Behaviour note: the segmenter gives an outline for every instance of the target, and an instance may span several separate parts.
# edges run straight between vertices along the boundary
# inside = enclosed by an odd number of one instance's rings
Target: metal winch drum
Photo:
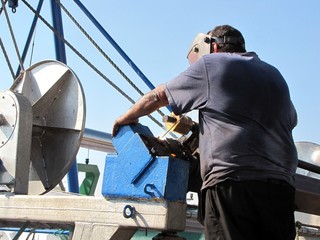
[[[85,119],[85,100],[82,87],[75,73],[63,63],[52,60],[48,60],[37,63],[25,70],[14,82],[10,90],[0,92],[0,185],[5,185],[16,194],[40,194],[52,190],[63,178],[72,166],[79,148],[84,129]]]

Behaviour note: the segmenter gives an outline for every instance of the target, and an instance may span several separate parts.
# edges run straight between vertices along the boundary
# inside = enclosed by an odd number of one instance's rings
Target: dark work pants
[[[294,204],[295,189],[283,182],[277,181],[264,182],[256,181],[237,181],[227,180],[214,186],[214,187],[207,189],[205,199],[204,220],[206,240],[291,240],[295,239]]]

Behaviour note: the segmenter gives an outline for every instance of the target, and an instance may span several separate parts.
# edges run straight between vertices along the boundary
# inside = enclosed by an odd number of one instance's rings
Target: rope
[[[5,1],[3,0],[2,1],[2,9],[4,10],[6,18],[10,32],[14,45],[16,52],[20,65],[21,70],[24,71],[24,69],[21,57],[20,56],[18,48],[15,37],[14,36],[13,30],[10,21],[5,5]]]
[[[3,7],[1,5],[0,10],[0,16],[3,10]],[[4,4],[6,4],[7,0],[4,0]]]
[[[30,57],[29,66],[31,66],[34,52],[35,42],[36,29],[35,29],[33,37],[32,45]]]
[[[31,6],[26,0],[22,0],[22,1],[44,24],[62,41],[82,60],[110,85],[114,88],[128,100],[133,104],[136,102],[131,98],[113,82],[107,77],[99,70],[74,47],[55,29]],[[150,115],[148,115],[149,118],[162,128],[164,128],[164,127],[160,122]]]
[[[19,230],[13,239],[14,240],[18,240],[21,235],[30,223],[30,221],[25,222],[24,224]]]
[[[28,239],[32,236],[31,240],[34,240],[35,236],[35,229],[31,229],[30,232],[27,237],[26,240],[30,240]]]
[[[0,39],[0,45],[2,50],[8,66],[11,73],[13,79],[15,79],[15,75],[11,64],[9,58],[5,49],[1,38]]]
[[[121,75],[121,76],[127,80],[140,95],[144,95],[144,93],[128,78],[125,74],[111,59],[99,46],[90,36],[82,27],[79,23],[64,6],[59,0],[55,0],[57,4],[60,4],[60,6],[62,9],[66,14],[74,23],[79,29],[87,38],[94,46],[106,59]]]
[[[112,60],[99,46],[82,27],[79,23],[71,14],[59,0],[55,0],[57,4],[60,4],[60,6],[62,9],[66,14],[74,23],[79,29],[87,38],[93,45],[102,55],[119,73],[141,96],[145,94],[129,79],[129,78]],[[165,116],[164,115],[163,111],[157,110],[161,116]]]

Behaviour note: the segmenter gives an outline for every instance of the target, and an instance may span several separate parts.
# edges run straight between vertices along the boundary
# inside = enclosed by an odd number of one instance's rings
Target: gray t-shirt
[[[288,86],[279,71],[274,67],[260,60],[254,52],[241,53],[243,54],[223,53],[207,54],[178,76],[165,84],[165,92],[174,113],[179,115],[195,109],[199,110],[199,142],[201,173],[203,181],[203,189],[226,179],[241,180],[266,180],[270,178],[283,180],[294,186],[294,177],[297,165],[297,154],[292,135],[292,130],[297,122],[296,112],[290,98]]]

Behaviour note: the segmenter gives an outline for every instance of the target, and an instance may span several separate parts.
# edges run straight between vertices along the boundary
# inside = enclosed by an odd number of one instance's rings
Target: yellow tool
[[[172,112],[170,116],[164,115],[162,120],[165,124],[165,126],[168,131],[172,131],[183,135],[187,134],[191,129],[193,127],[194,123],[190,117],[183,115],[178,116],[173,113]]]

